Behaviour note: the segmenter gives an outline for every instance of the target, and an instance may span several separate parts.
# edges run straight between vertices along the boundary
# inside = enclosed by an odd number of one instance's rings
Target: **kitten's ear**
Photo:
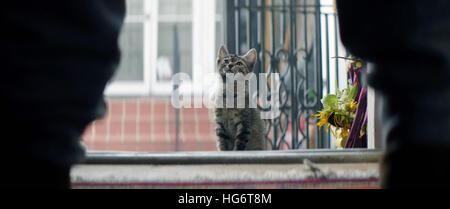
[[[225,45],[221,45],[221,46],[218,53],[218,60],[223,60],[224,57],[229,54],[226,46]]]
[[[253,67],[256,62],[257,57],[257,53],[255,49],[254,48],[250,49],[245,55],[244,54],[242,58],[246,60],[247,61],[247,65],[251,68],[253,68]]]

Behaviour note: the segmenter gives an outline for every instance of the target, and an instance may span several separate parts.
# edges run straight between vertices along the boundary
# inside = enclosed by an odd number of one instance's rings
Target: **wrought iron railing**
[[[259,54],[258,61],[255,66],[254,73],[280,73],[279,97],[269,99],[279,99],[279,107],[281,114],[275,119],[266,120],[266,138],[272,149],[330,148],[331,135],[317,128],[315,119],[310,116],[322,108],[320,100],[325,93],[330,93],[330,87],[339,88],[339,76],[339,67],[338,60],[330,58],[330,39],[335,45],[333,54],[339,57],[337,18],[335,12],[330,12],[332,5],[321,5],[320,0],[229,0],[224,3],[226,13],[225,18],[225,39],[230,53],[242,54],[251,48],[256,48]],[[330,79],[330,62],[335,62],[335,79]],[[334,30],[334,37],[330,37],[330,30]],[[329,7],[327,12],[322,11],[324,7]],[[328,23],[334,21],[333,25]],[[270,87],[270,82],[266,84]]]

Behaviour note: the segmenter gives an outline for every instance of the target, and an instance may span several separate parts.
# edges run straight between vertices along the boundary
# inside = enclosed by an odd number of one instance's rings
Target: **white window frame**
[[[143,23],[143,41],[144,45],[143,50],[143,81],[112,81],[106,86],[105,93],[106,96],[129,96],[134,95],[138,96],[147,95],[150,93],[150,72],[152,60],[146,59],[150,52],[150,40],[154,39],[155,35],[150,32],[154,23],[156,16],[152,9],[154,1],[147,1],[143,0],[142,2],[144,7],[142,15],[126,15],[124,22],[127,23],[138,22]]]
[[[191,82],[185,82],[180,87],[181,93],[191,93],[197,96],[201,94],[201,88],[194,87],[193,84],[202,84],[202,75],[209,72],[214,72],[214,65],[216,53],[215,50],[215,26],[217,21],[222,22],[222,18],[216,14],[216,1],[193,0],[192,4],[192,15],[181,16],[159,15],[159,0],[144,1],[144,15],[135,15],[126,17],[124,22],[143,22],[144,26],[144,46],[143,81],[113,81],[108,84],[105,90],[105,96],[167,96],[171,95],[172,89],[172,81],[158,81],[157,78],[156,66],[158,45],[158,22],[192,22],[192,47],[192,73]]]

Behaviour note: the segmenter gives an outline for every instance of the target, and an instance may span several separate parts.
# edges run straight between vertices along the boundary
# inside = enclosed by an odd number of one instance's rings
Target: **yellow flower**
[[[341,129],[340,130],[339,137],[341,137],[345,139],[348,138],[348,133],[349,135],[348,130],[349,129],[343,128]]]
[[[354,112],[356,110],[357,106],[358,105],[356,101],[353,101],[350,106],[351,112]]]
[[[331,113],[325,111],[321,111],[317,114],[312,115],[320,118],[319,122],[317,122],[318,127],[319,125],[319,131],[321,127],[327,124],[329,125],[327,126],[327,130],[328,132],[328,128],[330,124],[328,124],[328,120],[329,116],[330,118]]]
[[[344,109],[349,112],[354,112],[356,110],[357,106],[357,102],[353,101],[354,102],[348,103],[345,104]]]
[[[336,131],[338,135],[337,139],[336,140],[336,145],[338,149],[342,149],[344,148],[348,138],[348,129],[342,128],[340,130]]]

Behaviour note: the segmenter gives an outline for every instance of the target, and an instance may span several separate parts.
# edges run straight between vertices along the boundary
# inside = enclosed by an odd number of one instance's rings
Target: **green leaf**
[[[343,93],[343,91],[337,90],[337,93],[336,91],[337,98],[338,98],[342,97]]]
[[[324,106],[332,109],[335,108],[337,108],[337,99],[336,95],[330,94],[328,95],[327,95],[321,100],[323,101],[321,101]]]
[[[352,99],[353,101],[355,97],[356,97],[357,91],[357,85],[355,85],[357,84],[353,85],[348,95],[348,97]]]

